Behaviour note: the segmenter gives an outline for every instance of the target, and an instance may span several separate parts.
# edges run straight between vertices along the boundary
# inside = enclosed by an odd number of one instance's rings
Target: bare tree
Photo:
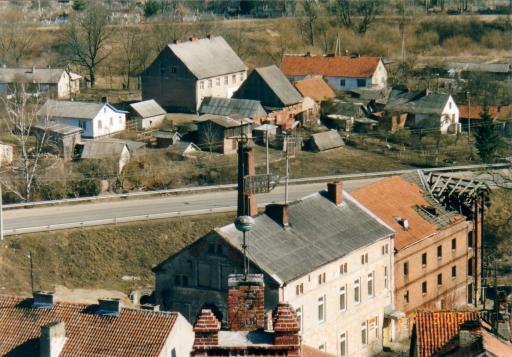
[[[336,0],[334,5],[335,7],[335,12],[338,17],[342,25],[348,28],[352,26],[352,5],[350,0]]]
[[[126,77],[126,85],[129,90],[131,83],[131,78],[137,76],[148,66],[151,55],[150,44],[145,39],[149,37],[146,31],[129,27],[124,29],[121,39],[121,47],[120,56],[118,60],[121,66],[123,72]]]
[[[303,0],[303,7],[305,18],[304,26],[307,33],[308,41],[311,46],[315,46],[315,29],[316,23],[318,19],[319,13],[319,7],[318,3],[314,0]]]
[[[89,73],[91,86],[94,87],[96,80],[96,72],[97,68],[110,54],[106,47],[106,42],[112,35],[114,30],[113,27],[109,27],[109,14],[106,8],[97,4],[91,4],[85,12],[76,14],[71,20],[64,30],[62,38],[64,42],[70,51],[70,58],[72,62],[85,68]]]
[[[376,16],[379,12],[381,7],[381,0],[336,0],[334,6],[335,12],[341,24],[346,27],[350,28],[356,25],[358,33],[365,34],[374,21]],[[353,22],[353,16],[357,16],[361,18],[357,25]]]
[[[24,83],[20,83],[11,88],[10,92],[1,98],[6,113],[4,123],[8,132],[12,137],[16,143],[17,149],[12,165],[7,172],[0,176],[2,184],[17,197],[26,202],[30,200],[31,195],[37,175],[44,165],[48,166],[52,164],[52,160],[45,160],[45,154],[44,149],[48,141],[47,130],[50,123],[47,116],[38,118],[36,114],[40,107],[39,97],[30,94],[27,91]],[[38,140],[33,140],[32,133],[37,124],[42,130]]]
[[[11,12],[3,15],[0,24],[0,61],[4,63],[12,63],[19,66],[21,59],[27,56],[32,51],[34,44],[35,30],[24,21],[22,15],[18,12]]]

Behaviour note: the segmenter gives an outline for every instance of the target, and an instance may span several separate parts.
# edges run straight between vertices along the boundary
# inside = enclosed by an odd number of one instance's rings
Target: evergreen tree
[[[479,124],[474,128],[475,145],[481,160],[487,163],[490,163],[494,161],[496,157],[498,149],[501,147],[502,139],[493,122],[493,119],[486,107],[480,117]]]

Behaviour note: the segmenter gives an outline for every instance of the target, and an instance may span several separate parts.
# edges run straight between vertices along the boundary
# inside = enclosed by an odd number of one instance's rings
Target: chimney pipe
[[[41,327],[40,348],[40,357],[58,357],[66,341],[65,326],[64,321],[55,321]]]
[[[338,206],[343,203],[343,182],[341,181],[337,181],[335,182],[331,182],[327,184],[327,193],[328,199],[336,205]]]
[[[37,308],[52,308],[54,303],[54,292],[44,291],[33,292],[33,303],[32,307]]]
[[[98,310],[98,314],[102,315],[117,316],[120,314],[121,310],[121,305],[122,307],[121,300],[118,298],[104,298],[98,300],[99,306]]]
[[[255,194],[251,192],[244,192],[244,177],[249,176],[255,176],[255,170],[254,153],[252,147],[247,146],[249,144],[241,145],[239,141],[238,146],[238,191],[237,212],[237,216],[244,216],[244,215],[253,217],[258,214]]]
[[[286,204],[268,204],[265,208],[265,214],[271,218],[277,223],[281,225],[285,228],[289,226],[289,211],[288,207],[290,207]]]
[[[231,331],[254,331],[264,329],[265,325],[264,293],[265,289],[263,275],[261,274],[248,274],[247,276],[243,274],[230,274],[228,280],[228,305],[227,310],[228,326]]]
[[[202,346],[213,346],[218,345],[218,337],[221,326],[219,321],[211,309],[202,309],[200,315],[199,315],[193,328],[195,334],[194,343],[193,345],[194,349],[199,348]]]

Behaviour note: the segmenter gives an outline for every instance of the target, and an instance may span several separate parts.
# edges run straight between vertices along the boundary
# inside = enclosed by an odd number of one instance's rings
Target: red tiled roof
[[[401,249],[436,232],[437,226],[423,218],[416,209],[417,206],[430,206],[423,196],[422,190],[414,184],[398,176],[393,176],[357,190],[351,193],[362,205],[366,207],[396,231],[395,240],[395,248]],[[404,230],[402,226],[395,220],[394,216],[409,220],[409,230]]]
[[[159,312],[131,309],[122,309],[118,316],[106,316],[95,313],[96,305],[87,305],[57,302],[50,308],[32,308],[33,300],[14,296],[0,295],[0,356],[13,351],[20,352],[20,355],[30,355],[35,350],[39,349],[38,340],[41,334],[41,327],[52,322],[64,321],[67,339],[59,356],[110,356],[159,356],[177,318],[177,313]]]
[[[342,77],[367,78],[372,77],[380,60],[380,57],[374,57],[364,56],[360,57],[340,56],[334,56],[330,57],[324,56],[298,55],[285,55],[281,64],[281,70],[288,76],[300,76],[314,74],[320,74],[325,76]]]
[[[463,119],[470,119],[475,120],[473,119],[479,120],[481,115],[484,111],[484,107],[480,105],[473,105],[469,106],[469,111],[468,109],[468,105],[462,103],[459,107],[459,117]],[[510,106],[489,106],[488,110],[490,114],[493,119],[506,119],[510,118],[511,114]],[[470,116],[469,118],[468,111]]]
[[[335,355],[321,351],[315,348],[303,344],[302,347],[303,354],[302,357],[334,357]]]
[[[303,97],[309,97],[316,101],[323,101],[337,97],[335,93],[327,83],[321,78],[313,78],[311,79],[306,79],[294,82],[293,84]]]
[[[460,327],[465,321],[478,319],[477,313],[473,311],[458,312],[452,311],[418,311],[415,317],[416,339],[418,353],[418,357],[429,357],[441,348],[451,339],[458,334]]]

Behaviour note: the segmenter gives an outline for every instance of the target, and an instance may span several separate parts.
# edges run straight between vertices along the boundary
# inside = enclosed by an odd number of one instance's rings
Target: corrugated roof
[[[250,119],[241,117],[240,119],[235,119],[230,116],[225,116],[205,114],[198,119],[196,123],[200,124],[208,121],[212,122],[225,128],[230,128],[240,126],[242,121],[244,126],[254,122]]]
[[[139,116],[143,118],[147,118],[155,116],[164,115],[167,113],[155,100],[151,99],[152,100],[148,100],[130,104],[130,106]]]
[[[47,126],[43,125],[39,125],[33,126],[36,128],[40,130],[61,135],[70,135],[76,133],[82,132],[83,130],[82,128],[65,124],[61,123],[53,123]]]
[[[258,73],[263,80],[270,88],[285,106],[292,105],[301,102],[303,99],[299,92],[296,90],[286,77],[277,66],[273,65],[265,67],[257,68],[256,67],[255,72]]]
[[[360,56],[362,57],[342,56],[326,56],[304,55],[295,55],[285,54],[281,66],[282,71],[288,76],[303,76],[313,74],[320,74],[325,76],[342,77],[367,78],[372,77],[380,61],[380,57]]]
[[[294,82],[293,84],[295,87],[303,97],[309,97],[316,101],[323,101],[337,97],[336,95],[329,85],[321,78],[313,78],[311,79],[306,79]]]
[[[130,356],[159,356],[179,314],[171,312],[158,312],[123,308],[118,316],[103,316],[96,313],[98,305],[88,305],[57,302],[50,308],[32,308],[33,300],[19,297],[0,295],[0,355],[6,355],[14,352],[18,355],[32,356],[35,351],[39,351],[39,339],[41,335],[41,327],[56,321],[63,321],[65,325],[66,340],[59,356],[63,357],[92,356],[117,356],[121,357]]]
[[[312,137],[314,144],[318,150],[323,151],[339,147],[346,145],[336,130],[329,130],[329,131],[313,134]]]
[[[120,143],[125,144],[128,148],[130,152],[134,152],[135,151],[146,147],[146,143],[144,142],[131,140],[115,138],[111,137],[103,137],[105,138],[101,138],[90,140],[88,141],[107,142],[116,143]]]
[[[477,313],[473,311],[417,311],[414,321],[416,330],[417,341],[418,357],[429,357],[442,348],[447,342],[458,334],[461,326],[465,321],[478,319]]]
[[[208,78],[241,71],[247,70],[247,66],[243,62],[224,39],[223,37],[217,36],[213,36],[210,38],[206,38],[172,44],[167,45],[170,49],[187,67],[198,79]]]
[[[228,116],[235,113],[241,114],[249,118],[253,118],[257,117],[266,116],[266,112],[260,102],[256,100],[212,97],[207,97],[203,99],[199,112],[203,114],[223,115]]]
[[[81,155],[81,159],[97,159],[113,157],[118,158],[121,154],[123,150],[127,145],[121,142],[110,142],[91,140],[93,141],[86,141],[82,143],[83,149]]]
[[[119,110],[107,103],[89,102],[69,101],[47,100],[45,104],[41,107],[37,113],[38,116],[47,117],[60,117],[67,118],[90,119],[94,119],[101,109],[105,106],[107,106],[116,112],[121,113],[127,113],[124,111]]]
[[[64,69],[60,68],[35,68],[35,71],[31,68],[0,68],[0,83],[8,83],[25,82],[43,84],[56,84],[64,73]],[[73,79],[82,78],[78,74],[70,73]]]
[[[450,97],[450,94],[444,93],[431,93],[406,91],[393,89],[390,94],[389,98],[384,110],[389,111],[399,111],[417,114],[441,114],[447,103]]]
[[[252,261],[271,276],[277,276],[280,280],[287,282],[303,276],[324,265],[348,254],[392,235],[393,231],[375,216],[363,207],[347,193],[343,191],[343,202],[339,207],[325,197],[323,193],[314,194],[289,204],[289,226],[285,229],[266,214],[256,216],[254,228],[247,234],[249,256]],[[215,230],[237,249],[241,250],[242,234],[231,224]]]

